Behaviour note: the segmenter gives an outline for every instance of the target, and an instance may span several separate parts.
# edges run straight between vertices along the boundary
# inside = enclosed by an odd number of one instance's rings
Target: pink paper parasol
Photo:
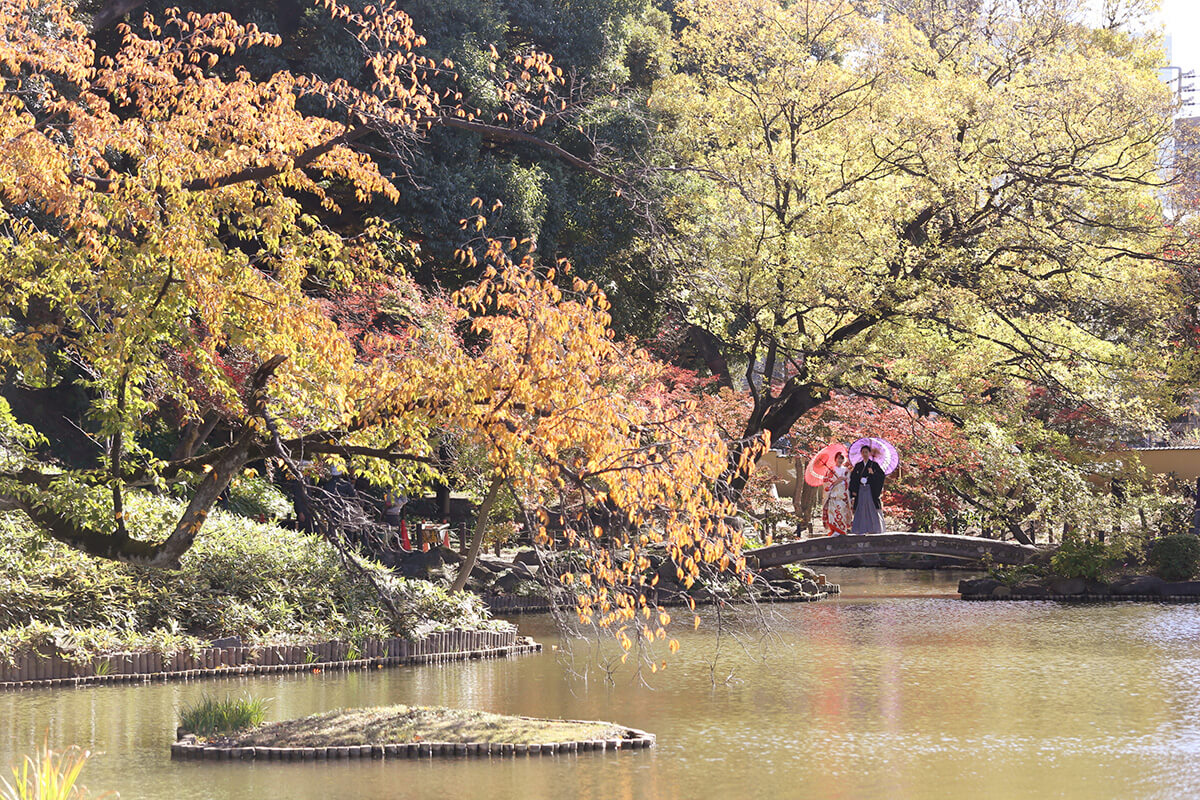
[[[850,446],[849,453],[850,461],[855,464],[859,463],[863,460],[861,454],[862,447],[869,446],[874,452],[874,459],[883,470],[885,474],[890,474],[899,466],[899,459],[897,450],[888,440],[876,437],[866,437],[856,441]]]
[[[833,468],[836,456],[839,453],[848,457],[848,452],[846,447],[840,443],[832,443],[821,450],[813,457],[804,473],[805,482],[811,486],[820,486]]]

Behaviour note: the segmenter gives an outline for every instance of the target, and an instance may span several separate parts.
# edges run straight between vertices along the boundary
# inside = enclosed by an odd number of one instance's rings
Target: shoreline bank
[[[69,686],[79,687],[121,682],[152,682],[314,670],[343,671],[490,658],[500,658],[541,651],[542,645],[514,630],[505,632],[459,630],[432,634],[416,641],[402,638],[369,639],[358,644],[345,641],[330,641],[301,645],[273,646],[231,646],[202,648],[198,653],[178,652],[167,655],[150,651],[111,654],[86,664],[78,664],[56,655],[26,654],[17,658],[15,664],[0,664],[0,691]]]
[[[1200,603],[1200,581],[1169,582],[1153,576],[1139,575],[1125,575],[1108,582],[1087,580],[1080,578],[1049,578],[1023,581],[1014,585],[989,577],[960,581],[958,591],[961,599],[971,601],[1009,600],[1014,601],[1105,602],[1125,602],[1132,601],[1147,602]]]

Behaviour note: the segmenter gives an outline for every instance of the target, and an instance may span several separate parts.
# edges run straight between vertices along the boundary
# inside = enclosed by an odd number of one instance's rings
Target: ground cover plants
[[[10,659],[22,652],[58,653],[81,664],[102,653],[146,649],[167,653],[202,646],[215,637],[239,636],[245,644],[279,644],[398,635],[416,637],[447,629],[489,629],[508,624],[490,620],[477,597],[448,591],[425,581],[399,578],[371,561],[360,565],[389,591],[401,615],[393,620],[370,585],[344,566],[335,548],[319,537],[217,510],[208,522],[208,535],[184,557],[179,571],[150,569],[94,558],[44,536],[19,512],[0,514],[0,658]],[[179,513],[181,500],[135,492],[129,497],[130,526],[151,522],[154,518]]]
[[[581,722],[508,716],[472,710],[397,705],[388,707],[335,710],[298,719],[265,724],[238,737],[235,746],[303,747],[404,743],[419,741],[465,743],[470,742],[527,744],[623,738],[623,728],[606,722]]]

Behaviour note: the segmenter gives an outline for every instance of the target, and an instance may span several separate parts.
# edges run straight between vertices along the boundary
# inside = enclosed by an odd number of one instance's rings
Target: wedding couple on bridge
[[[898,455],[894,447],[886,440],[874,437],[857,440],[849,449],[840,444],[829,445],[815,456],[806,471],[804,479],[812,485],[821,485],[826,493],[822,509],[822,518],[827,536],[883,533],[884,519],[881,500],[885,477],[898,466]]]

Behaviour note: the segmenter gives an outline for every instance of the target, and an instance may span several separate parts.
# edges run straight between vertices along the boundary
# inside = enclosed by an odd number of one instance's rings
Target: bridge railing
[[[974,537],[916,532],[886,532],[879,534],[808,538],[745,551],[745,555],[755,557],[762,567],[830,558],[860,555],[916,554],[933,555],[965,561],[978,561],[988,558],[995,563],[1008,564],[1024,564],[1042,552],[1037,547],[1011,542]]]

